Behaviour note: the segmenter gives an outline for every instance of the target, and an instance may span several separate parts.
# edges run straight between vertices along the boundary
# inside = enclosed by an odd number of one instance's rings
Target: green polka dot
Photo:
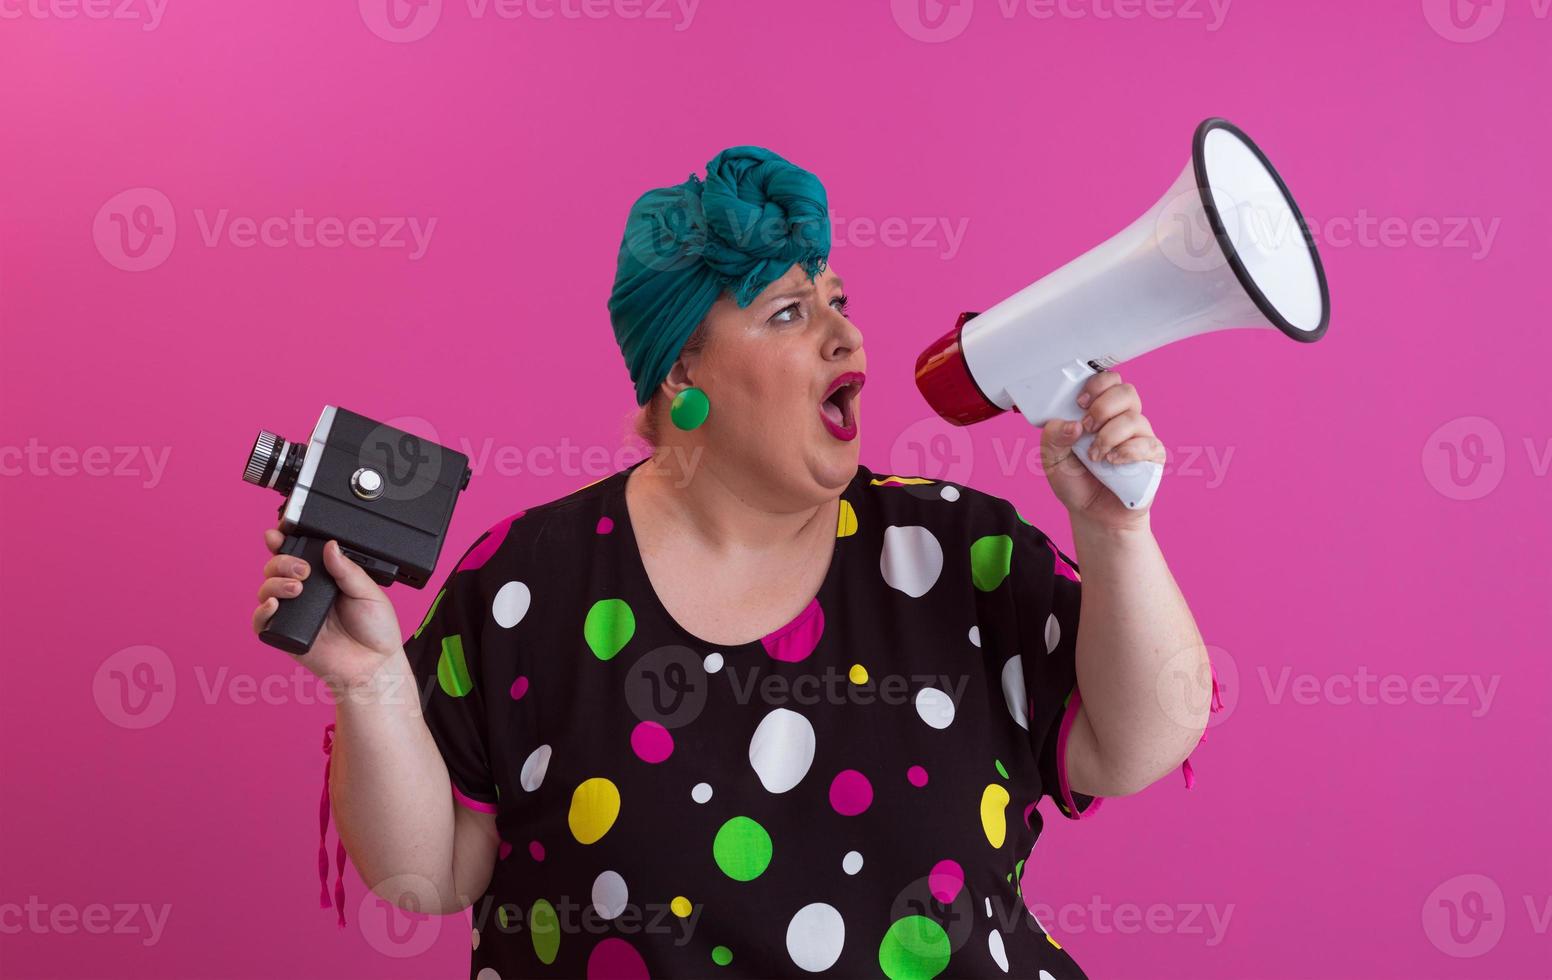
[[[1027,525],[1032,526],[1030,522],[1020,513],[1016,509],[1015,511],[1016,515],[1021,522]]]
[[[1009,535],[1001,534],[984,536],[976,540],[971,546],[972,577],[975,587],[982,591],[992,591],[1000,585],[1009,573],[1012,553],[1012,540]]]
[[[1005,779],[1010,778],[1008,773],[1004,766],[1000,760],[994,760],[996,769],[1000,776]]]
[[[716,834],[713,844],[713,857],[719,868],[730,878],[740,881],[750,881],[760,876],[768,868],[772,855],[772,841],[767,831],[756,821],[746,816],[736,816],[723,824]]]
[[[592,651],[599,660],[608,661],[618,654],[633,636],[635,628],[635,617],[629,605],[622,599],[610,598],[596,601],[587,614],[584,627],[585,639]]]
[[[421,623],[412,636],[412,639],[418,638],[434,615],[440,603],[447,593],[445,587],[437,595],[425,615]]]
[[[529,926],[536,955],[546,965],[553,963],[557,956],[560,939],[560,931],[557,914],[553,906],[546,900],[539,898],[530,909]]]
[[[947,967],[951,953],[950,940],[943,928],[935,921],[922,915],[910,915],[895,921],[888,929],[879,947],[879,964],[884,974],[892,980],[931,980]]]
[[[498,921],[500,928],[504,931],[510,927],[509,915],[507,906],[503,905],[498,907]]]
[[[713,962],[720,966],[725,966],[731,963],[733,956],[732,952],[727,946],[719,945],[712,950],[712,955]]]
[[[438,680],[443,691],[452,697],[462,697],[468,694],[472,687],[462,643],[461,635],[455,634],[443,638],[442,650],[437,669]]]

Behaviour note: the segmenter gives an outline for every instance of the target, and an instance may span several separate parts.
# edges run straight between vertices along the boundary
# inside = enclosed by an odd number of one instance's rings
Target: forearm
[[[465,906],[457,901],[454,877],[454,808],[446,766],[421,715],[417,686],[403,650],[386,660],[371,680],[349,691],[337,691],[336,726],[329,788],[340,835],[361,877],[373,891],[384,884],[389,893],[382,895],[400,906],[425,912],[449,912]]]
[[[1083,711],[1092,729],[1101,782],[1136,792],[1177,768],[1196,746],[1206,726],[1210,693],[1210,670],[1202,637],[1147,522],[1134,530],[1116,531],[1073,521],[1075,556],[1082,575],[1082,598],[1076,652],[1076,667]]]

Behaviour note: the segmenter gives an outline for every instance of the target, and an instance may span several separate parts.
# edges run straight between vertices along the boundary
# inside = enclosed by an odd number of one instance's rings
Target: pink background
[[[839,226],[834,254],[870,351],[861,458],[873,469],[949,477],[1006,497],[1066,546],[1072,532],[1038,470],[1038,431],[1009,415],[965,431],[934,422],[910,379],[916,353],[966,309],[981,309],[1113,233],[1154,202],[1186,162],[1191,129],[1209,114],[1234,119],[1266,148],[1316,225],[1336,309],[1329,335],[1312,347],[1248,329],[1193,339],[1122,366],[1172,457],[1152,524],[1224,677],[1229,706],[1193,759],[1199,784],[1186,793],[1178,772],[1080,825],[1049,817],[1024,886],[1093,977],[1521,977],[1547,974],[1550,859],[1547,473],[1552,441],[1545,385],[1530,369],[1549,354],[1547,56],[1552,36],[1545,0],[1501,0],[1453,23],[1445,3],[1253,2],[1073,0],[1005,13],[995,0],[955,5],[712,1],[638,18],[625,0],[590,9],[535,0],[514,20],[480,0],[434,0],[395,30],[381,1],[110,4],[6,0],[0,32],[4,180],[0,182],[0,445],[6,676],[0,686],[0,974],[33,977],[448,976],[467,968],[469,926],[453,917],[394,940],[352,870],[345,933],[316,904],[320,728],[332,716],[298,666],[251,636],[249,618],[278,498],[239,482],[242,459],[259,427],[304,438],[326,401],[481,451],[437,575],[491,522],[613,472],[633,398],[604,310],[626,208],[645,188],[680,181],[728,144],[762,143],[822,176]],[[351,241],[310,248],[272,227],[268,245],[210,230],[237,217],[368,218]],[[119,933],[80,923],[124,903],[168,910],[154,941],[143,913]],[[436,223],[423,249],[376,244],[388,217]],[[138,211],[163,230],[124,251],[116,224]],[[405,623],[417,622],[431,594],[393,589]],[[908,234],[879,239],[864,222],[904,221]]]

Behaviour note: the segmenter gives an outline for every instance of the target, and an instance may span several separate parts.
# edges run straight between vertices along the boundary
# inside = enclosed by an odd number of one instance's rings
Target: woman
[[[343,591],[306,663],[340,695],[327,798],[364,881],[403,907],[449,913],[474,906],[472,976],[975,976],[1082,977],[1076,963],[1022,902],[1022,865],[1042,827],[1041,795],[1072,820],[1091,815],[1103,797],[1134,793],[1182,763],[1206,727],[1208,666],[1200,637],[1142,513],[1128,510],[1071,456],[1078,424],[1046,426],[1040,446],[1049,483],[1070,514],[1079,567],[1006,501],[960,484],[875,472],[859,463],[860,404],[867,357],[829,253],[827,196],[816,177],[760,147],[733,147],[711,160],[706,177],[645,193],[630,210],[609,308],[653,455],[613,475],[500,522],[472,544],[403,645],[391,603],[331,542],[324,563]],[[1111,371],[1092,378],[1081,396],[1098,450],[1118,460],[1164,459],[1134,389]],[[253,625],[257,631],[308,571],[295,558],[270,560]]]

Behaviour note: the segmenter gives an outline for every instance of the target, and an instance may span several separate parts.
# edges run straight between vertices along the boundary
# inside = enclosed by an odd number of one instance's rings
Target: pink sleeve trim
[[[1069,732],[1081,703],[1081,694],[1075,685],[1059,727],[1056,750],[1058,778],[1063,814],[1071,819],[1080,820],[1088,817],[1098,810],[1103,801],[1102,797],[1094,797],[1090,805],[1080,813],[1073,799],[1065,765],[1065,749]]]
[[[477,811],[494,814],[498,812],[498,806],[476,800],[459,791],[456,785],[451,785],[452,793],[457,801],[466,807]]]

